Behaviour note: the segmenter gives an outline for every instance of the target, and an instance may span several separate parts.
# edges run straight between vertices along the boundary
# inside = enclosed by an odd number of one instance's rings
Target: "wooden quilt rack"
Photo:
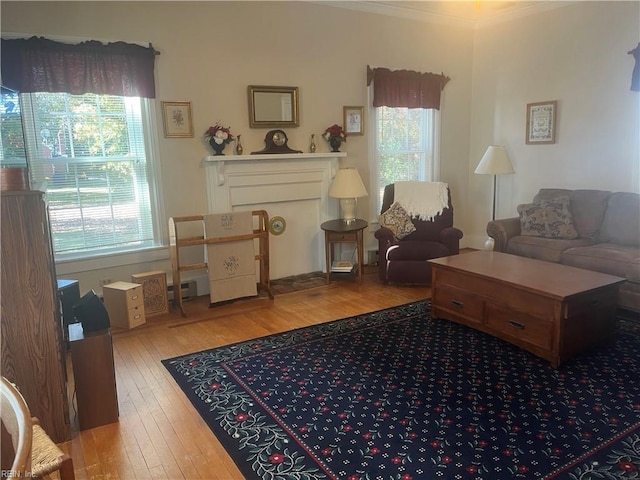
[[[221,237],[204,238],[204,235],[195,237],[179,238],[178,225],[187,222],[203,222],[204,215],[198,215],[169,218],[169,248],[172,268],[174,292],[173,301],[173,306],[179,308],[183,317],[186,317],[180,290],[182,272],[207,268],[207,262],[182,265],[180,261],[180,248],[187,247],[252,239],[259,239],[259,252],[255,256],[255,260],[259,261],[259,274],[260,280],[257,286],[267,292],[270,300],[274,299],[270,288],[269,271],[269,237],[268,224],[269,218],[267,212],[263,210],[256,210],[251,213],[258,221],[258,227],[250,234]]]

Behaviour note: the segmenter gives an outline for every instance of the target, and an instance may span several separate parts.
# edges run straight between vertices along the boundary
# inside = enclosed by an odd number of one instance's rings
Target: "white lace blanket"
[[[412,217],[417,217],[421,220],[430,221],[448,207],[448,184],[441,182],[403,181],[405,182],[395,182],[394,201],[399,203],[407,212]]]

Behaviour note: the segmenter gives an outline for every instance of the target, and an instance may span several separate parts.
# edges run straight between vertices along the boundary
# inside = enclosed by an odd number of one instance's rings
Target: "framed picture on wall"
[[[194,137],[194,132],[192,118],[191,102],[175,102],[163,101],[162,105],[164,136],[168,138]]]
[[[556,133],[556,123],[557,101],[540,102],[527,104],[526,135],[526,144],[530,145],[539,144],[551,144],[555,143]]]
[[[364,106],[343,106],[343,123],[345,131],[348,135],[364,135]]]

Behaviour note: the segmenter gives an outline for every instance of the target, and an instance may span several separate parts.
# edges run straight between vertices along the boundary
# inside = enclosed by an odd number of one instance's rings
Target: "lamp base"
[[[485,240],[484,245],[484,250],[488,250],[492,251],[494,248],[495,242],[494,238],[490,237],[489,237]]]
[[[355,215],[357,202],[357,198],[340,198],[340,206],[342,214],[342,219],[346,224],[350,224],[355,222]]]

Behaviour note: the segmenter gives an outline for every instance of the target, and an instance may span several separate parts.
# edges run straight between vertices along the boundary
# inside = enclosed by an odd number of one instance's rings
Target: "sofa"
[[[494,241],[494,251],[523,256],[623,277],[627,280],[620,288],[618,306],[640,313],[640,194],[636,193],[593,190],[553,189],[540,189],[531,203],[518,206],[518,217],[495,220],[488,223],[487,232]]]

